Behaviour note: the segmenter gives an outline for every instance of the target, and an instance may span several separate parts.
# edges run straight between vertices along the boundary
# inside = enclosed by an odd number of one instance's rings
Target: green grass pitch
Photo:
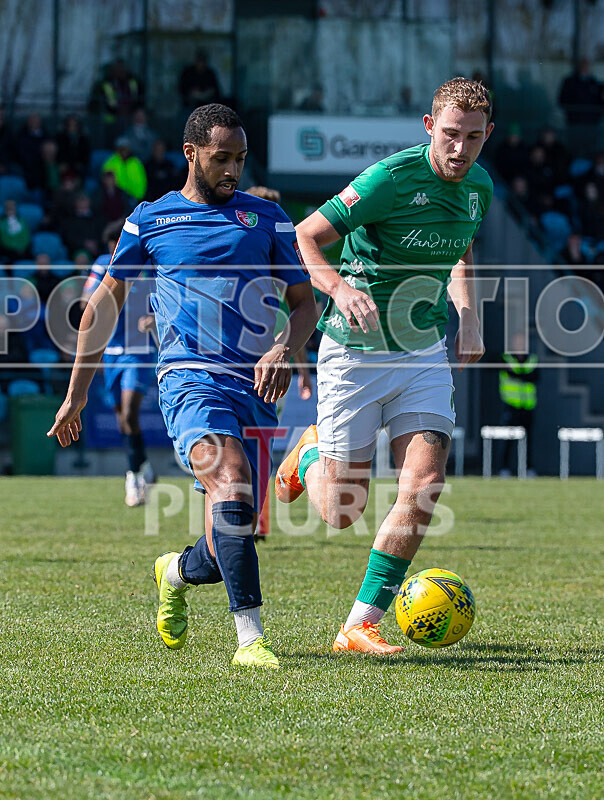
[[[478,615],[472,631],[460,644],[439,652],[410,644],[402,657],[383,660],[331,653],[331,643],[362,579],[371,538],[350,532],[294,537],[276,531],[259,547],[265,604],[264,619],[282,663],[279,673],[242,672],[229,664],[237,644],[222,585],[191,590],[190,639],[184,652],[167,651],[155,631],[156,592],[151,576],[155,555],[189,544],[187,511],[163,521],[159,536],[143,535],[143,509],[126,509],[120,479],[0,479],[1,608],[0,627],[0,798],[176,799],[181,798],[332,798],[336,800],[412,797],[416,800],[490,798],[600,798],[602,787],[602,513],[603,485],[592,480],[484,481],[477,479],[454,480],[444,503],[455,512],[455,529],[446,535],[426,539],[413,565],[413,571],[437,565],[464,575],[475,593]],[[382,628],[391,642],[402,638],[391,611]],[[370,502],[368,528],[375,531],[375,512]]]

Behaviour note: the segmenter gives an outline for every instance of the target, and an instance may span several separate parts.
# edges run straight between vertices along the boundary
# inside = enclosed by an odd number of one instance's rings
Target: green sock
[[[305,479],[306,472],[311,465],[319,460],[320,456],[319,455],[318,446],[314,446],[307,450],[300,460],[298,470],[298,476],[302,485],[306,488]]]
[[[386,612],[395,598],[411,562],[393,555],[388,554],[372,548],[364,580],[357,596],[357,600],[377,607]]]

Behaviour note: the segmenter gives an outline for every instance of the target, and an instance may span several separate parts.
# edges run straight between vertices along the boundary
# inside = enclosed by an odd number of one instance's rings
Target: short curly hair
[[[205,146],[209,143],[211,130],[216,126],[227,128],[232,130],[239,127],[243,128],[242,121],[235,111],[225,105],[214,103],[198,107],[190,114],[184,128],[183,143],[188,142],[201,147]]]
[[[489,123],[492,112],[492,100],[488,89],[483,83],[461,77],[456,77],[443,84],[435,91],[432,104],[432,116],[436,118],[441,111],[447,106],[452,105],[465,112],[476,111],[482,111],[486,116]]]

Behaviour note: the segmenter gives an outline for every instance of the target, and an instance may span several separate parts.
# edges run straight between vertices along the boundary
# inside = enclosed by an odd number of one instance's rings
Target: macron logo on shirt
[[[156,218],[156,225],[159,226],[165,225],[171,223],[184,222],[191,221],[192,219],[191,215],[182,215],[178,216],[172,216],[160,217]]]

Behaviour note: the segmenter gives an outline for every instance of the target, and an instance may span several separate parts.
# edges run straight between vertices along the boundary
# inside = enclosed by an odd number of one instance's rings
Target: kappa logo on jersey
[[[343,318],[336,313],[335,313],[326,320],[326,324],[338,329],[343,330],[344,328],[344,322]]]
[[[428,204],[430,201],[425,192],[421,193],[417,192],[416,196],[413,198],[409,204],[410,205],[417,204],[415,205],[422,206]]]
[[[469,215],[471,220],[475,220],[478,212],[478,199],[479,197],[477,192],[470,192],[469,195]]]
[[[258,215],[253,212],[248,212],[236,210],[236,215],[238,219],[241,223],[247,227],[252,228],[256,226],[258,222]]]
[[[361,199],[360,195],[356,191],[350,184],[345,189],[341,191],[338,195],[346,207],[350,208]]]

